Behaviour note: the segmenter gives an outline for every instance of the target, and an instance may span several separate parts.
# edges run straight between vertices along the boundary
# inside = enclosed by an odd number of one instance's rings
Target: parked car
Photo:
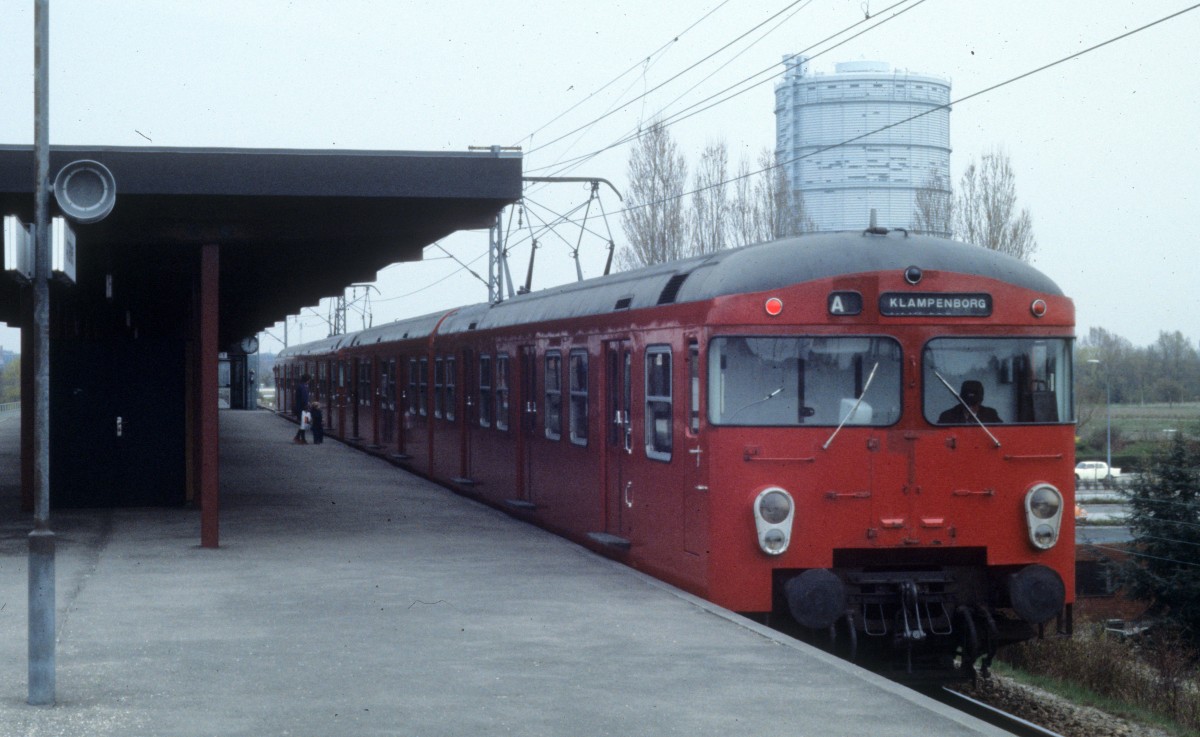
[[[1075,469],[1075,477],[1077,481],[1085,480],[1092,481],[1104,480],[1110,476],[1114,478],[1120,476],[1121,469],[1116,467],[1110,468],[1105,462],[1099,461],[1084,461],[1078,463]]]

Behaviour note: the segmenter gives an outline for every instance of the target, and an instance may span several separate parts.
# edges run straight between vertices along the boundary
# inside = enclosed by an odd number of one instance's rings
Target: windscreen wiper
[[[749,408],[763,403],[775,397],[783,392],[783,387],[781,386],[760,399],[749,402],[736,410],[725,419],[725,423],[733,420],[732,419],[742,412]]]
[[[826,450],[849,419],[855,414],[862,402],[872,382],[880,363],[877,361],[874,365],[862,390],[854,405],[841,421],[841,422],[822,447],[822,450]]]
[[[1000,441],[990,432],[986,426],[960,395],[946,379],[938,372],[934,369],[931,369],[935,375],[951,393],[960,404],[964,407],[971,417],[979,426],[992,440],[997,448],[1001,447]]]

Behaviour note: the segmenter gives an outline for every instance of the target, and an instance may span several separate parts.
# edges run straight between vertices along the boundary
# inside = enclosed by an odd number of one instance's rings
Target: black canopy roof
[[[497,211],[521,196],[521,157],[509,153],[158,148],[52,146],[50,176],[72,160],[89,159],[102,162],[114,175],[118,195],[113,213],[99,223],[74,226],[78,245],[78,285],[62,291],[84,316],[95,306],[118,307],[149,333],[172,330],[190,299],[201,245],[220,245],[220,338],[223,348],[355,282],[374,280],[377,270],[397,261],[420,260],[423,247],[456,230],[488,227]],[[32,223],[34,166],[32,146],[0,146],[0,212]],[[18,325],[20,289],[10,278],[0,279],[0,321]],[[107,274],[112,276],[112,297],[106,289]]]

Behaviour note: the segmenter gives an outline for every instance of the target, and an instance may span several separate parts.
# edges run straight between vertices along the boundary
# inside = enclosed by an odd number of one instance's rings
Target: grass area
[[[1200,402],[1172,404],[1113,404],[1111,410],[1113,449],[1113,465],[1126,470],[1135,470],[1146,456],[1162,442],[1170,439],[1174,432],[1184,433],[1189,437],[1200,437]],[[1078,408],[1079,423],[1077,430],[1079,437],[1076,453],[1077,459],[1102,460],[1107,456],[1106,439],[1107,421],[1105,404],[1093,405],[1081,404]]]
[[[1196,731],[1168,718],[1157,712],[1119,698],[1106,696],[1068,681],[1031,672],[997,660],[992,669],[998,675],[1007,677],[1021,684],[1037,688],[1059,697],[1072,704],[1094,708],[1109,714],[1132,722],[1157,728],[1179,737],[1195,737]]]
[[[1100,625],[1082,625],[1071,639],[1049,639],[1021,644],[1004,650],[997,672],[1058,695],[1072,703],[1090,706],[1141,723],[1159,726],[1175,735],[1200,735],[1200,692],[1197,679],[1197,654],[1177,638],[1162,634],[1159,639],[1123,639],[1106,632]]]

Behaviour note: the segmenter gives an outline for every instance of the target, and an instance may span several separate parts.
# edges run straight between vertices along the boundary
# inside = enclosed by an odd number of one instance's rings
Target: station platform
[[[0,417],[0,731],[7,735],[174,735],[306,735],[547,735],[868,735],[880,737],[1003,735],[1007,733],[478,503],[334,441],[304,447],[290,442],[296,426],[267,411],[220,412],[220,549],[199,548],[199,512],[186,509],[68,510],[50,517],[57,539],[57,704],[29,707],[27,699],[27,537],[32,517],[19,512],[18,436],[15,412]]]

